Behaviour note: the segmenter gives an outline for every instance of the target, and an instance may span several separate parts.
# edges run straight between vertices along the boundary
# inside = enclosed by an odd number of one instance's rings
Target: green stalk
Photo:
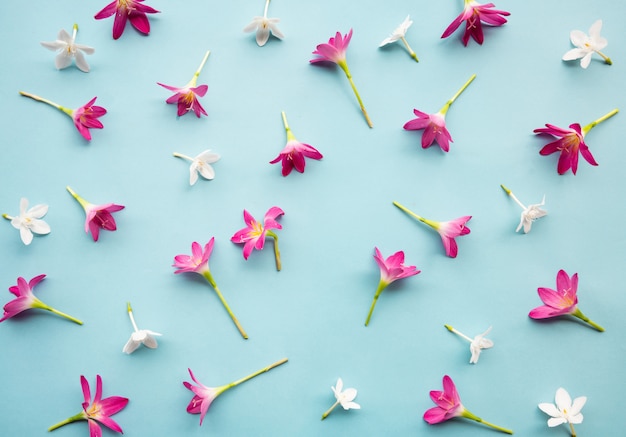
[[[241,335],[244,339],[249,339],[247,334],[230,308],[214,280],[209,270],[208,270],[201,274],[205,277],[205,278],[210,284],[216,293],[222,304],[226,310],[239,331]]]

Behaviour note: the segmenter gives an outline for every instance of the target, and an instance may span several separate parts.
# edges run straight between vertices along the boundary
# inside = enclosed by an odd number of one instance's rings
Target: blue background
[[[588,123],[615,108],[626,109],[623,82],[626,72],[626,4],[622,0],[551,2],[498,0],[496,7],[512,12],[506,26],[485,29],[485,44],[460,44],[461,29],[445,41],[440,35],[462,8],[462,1],[272,1],[268,16],[280,18],[284,41],[273,38],[262,48],[242,28],[263,11],[264,1],[148,0],[161,14],[149,15],[152,33],[145,38],[128,25],[120,40],[111,39],[112,20],[92,19],[107,1],[35,0],[28,3],[0,2],[0,19],[5,30],[0,88],[3,153],[0,170],[0,212],[17,215],[20,197],[51,205],[46,219],[53,231],[25,247],[7,220],[0,227],[0,282],[6,303],[18,276],[49,275],[35,290],[41,300],[86,322],[83,327],[35,309],[0,325],[3,435],[44,436],[49,426],[81,410],[80,374],[94,384],[96,373],[104,378],[104,394],[130,397],[129,406],[115,417],[127,436],[264,435],[495,435],[487,427],[461,420],[430,427],[421,417],[432,405],[427,392],[440,388],[443,374],[452,376],[467,409],[522,436],[567,436],[567,428],[549,429],[537,403],[552,402],[558,386],[588,399],[579,435],[622,436],[616,414],[623,399],[626,334],[623,264],[625,257],[623,112],[590,131],[586,141],[600,166],[594,168],[581,159],[577,176],[556,174],[557,155],[542,157],[537,153],[549,138],[533,136],[532,130],[546,124]],[[558,269],[579,273],[579,308],[607,329],[602,334],[575,320],[532,321],[526,314],[540,303],[536,287],[554,287]],[[284,270],[275,271],[271,242],[247,261],[229,237],[243,226],[243,208],[259,219],[274,204],[285,210],[279,235]],[[251,339],[243,341],[209,286],[198,275],[173,275],[173,256],[190,252],[191,241],[207,242],[213,235],[217,239],[210,264],[214,277]],[[474,72],[478,77],[448,111],[447,124],[454,140],[449,153],[420,147],[421,133],[402,130],[415,108],[434,114]],[[189,366],[203,384],[218,387],[285,357],[290,362],[222,395],[212,405],[202,426],[184,410],[192,395],[183,386]],[[347,60],[375,127],[368,129],[342,71],[308,64],[316,45],[354,28]],[[385,256],[404,249],[407,263],[422,269],[421,275],[395,283],[382,294],[369,327],[362,326],[380,276],[372,256],[376,245]],[[600,17],[613,67],[595,56],[587,70],[559,59],[570,48],[569,31],[587,29]],[[76,42],[96,47],[88,75],[73,67],[56,71],[54,56],[38,43],[54,40],[61,27],[70,32],[74,21],[80,26]],[[210,115],[199,120],[191,113],[177,119],[175,106],[164,104],[170,93],[155,82],[185,86],[208,49],[213,51],[197,83],[210,86],[201,102]],[[108,111],[91,142],[84,141],[65,114],[19,95],[19,90],[32,92],[74,109],[95,96]],[[295,136],[324,153],[322,161],[308,161],[305,173],[281,177],[280,166],[268,164],[285,145],[280,112],[285,109]],[[444,220],[472,214],[471,234],[459,239],[459,257],[446,258],[438,235],[393,207],[394,199],[429,219]],[[84,212],[65,190],[67,184],[92,203],[118,202],[127,208],[116,214],[117,232],[103,231],[97,244],[83,230]],[[215,180],[188,185],[188,163],[171,156],[174,151],[193,156],[208,148],[220,154]],[[157,351],[142,348],[129,357],[120,351],[132,330],[125,308],[131,300],[139,327],[163,333]],[[500,189],[503,182],[526,204],[539,203],[545,193],[548,216],[537,221],[528,235],[514,233],[521,209]],[[447,322],[472,337],[493,325],[494,348],[483,352],[478,365],[470,365],[468,343],[443,329]],[[335,401],[330,389],[338,377],[358,391],[359,412],[337,409],[322,423],[319,416]],[[417,65],[399,43],[380,50],[377,46],[409,13],[415,22],[406,36],[421,60]],[[86,422],[55,430],[57,436],[86,436]]]

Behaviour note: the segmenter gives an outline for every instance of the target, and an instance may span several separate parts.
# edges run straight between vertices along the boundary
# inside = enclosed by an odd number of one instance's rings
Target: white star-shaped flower
[[[545,194],[543,197],[541,203],[537,204],[530,205],[527,207],[522,203],[519,200],[508,188],[503,185],[500,185],[503,189],[523,210],[521,214],[520,222],[516,230],[518,233],[523,227],[524,233],[530,232],[532,224],[535,220],[542,217],[547,215],[547,211],[540,208],[545,205]]]
[[[71,65],[72,58],[75,58],[77,67],[84,72],[89,72],[90,68],[85,59],[83,52],[90,55],[96,51],[93,47],[75,43],[76,34],[79,27],[75,24],[74,24],[72,37],[63,29],[59,30],[57,40],[49,42],[41,42],[41,45],[53,51],[57,51],[58,53],[55,60],[56,69],[63,69]]]
[[[338,378],[336,386],[332,387],[331,388],[337,401],[321,416],[323,421],[332,411],[337,405],[341,405],[345,410],[354,409],[359,409],[361,408],[359,404],[353,401],[357,395],[357,390],[354,388],[348,388],[345,390],[343,390],[343,382],[341,378]]]
[[[264,46],[268,40],[271,32],[274,36],[280,39],[284,39],[284,36],[277,26],[280,20],[277,18],[268,18],[267,16],[270,0],[266,0],[266,2],[263,16],[255,16],[252,20],[243,30],[244,32],[248,33],[256,30],[256,41],[259,46]]]
[[[147,347],[153,349],[159,347],[155,336],[161,336],[162,334],[149,330],[140,330],[136,325],[130,304],[129,302],[127,306],[129,316],[134,329],[134,331],[129,339],[123,348],[123,353],[130,354],[133,352],[142,344]]]
[[[573,435],[575,435],[573,424],[579,424],[583,422],[583,415],[580,413],[587,400],[586,396],[577,397],[573,402],[568,392],[563,388],[559,388],[556,393],[555,399],[556,405],[548,403],[542,403],[538,404],[539,409],[540,409],[551,417],[547,423],[549,427],[555,427],[561,424],[569,423]]]
[[[612,61],[600,51],[609,44],[606,38],[600,36],[600,32],[602,27],[602,20],[598,20],[593,23],[589,30],[589,35],[587,35],[583,32],[578,30],[571,31],[570,36],[571,42],[576,48],[570,50],[563,55],[562,60],[567,61],[581,59],[580,64],[582,68],[586,69],[589,65],[594,52],[599,54],[607,64],[611,65]]]
[[[2,214],[5,219],[11,220],[11,225],[20,231],[20,235],[22,242],[26,245],[31,244],[33,237],[33,233],[42,235],[50,233],[51,230],[49,225],[44,221],[40,219],[45,216],[48,211],[48,205],[42,204],[36,205],[29,209],[28,208],[28,200],[25,198],[21,198],[20,203],[20,214],[16,217],[12,217],[6,214]]]
[[[412,58],[417,62],[419,61],[415,53],[408,43],[405,37],[406,33],[413,22],[408,15],[403,22],[396,28],[390,36],[385,39],[380,43],[379,47],[382,47],[386,45],[400,40],[403,42]]]
[[[190,185],[193,185],[197,182],[199,173],[204,178],[211,181],[215,176],[215,172],[213,168],[210,164],[217,162],[220,158],[220,154],[213,153],[209,150],[205,150],[194,158],[178,153],[172,154],[176,157],[185,159],[191,162],[190,169]]]
[[[466,340],[470,342],[470,347],[471,357],[469,362],[472,364],[477,364],[480,354],[482,350],[490,348],[494,346],[494,342],[491,340],[484,337],[491,331],[492,327],[489,327],[484,333],[477,335],[472,339],[451,326],[446,324],[445,326],[449,331],[454,333]]]

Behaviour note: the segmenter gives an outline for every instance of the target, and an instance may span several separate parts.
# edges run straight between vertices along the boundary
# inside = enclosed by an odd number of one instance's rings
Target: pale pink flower
[[[113,38],[118,39],[123,33],[128,19],[132,26],[140,32],[147,35],[150,31],[150,24],[146,14],[159,13],[159,11],[142,3],[145,0],[114,0],[95,15],[94,17],[97,21],[115,15],[113,27]]]
[[[117,229],[115,219],[111,214],[126,208],[122,205],[111,203],[100,205],[96,205],[89,202],[84,199],[67,186],[66,188],[70,194],[74,197],[83,208],[86,214],[85,227],[85,232],[87,233],[91,232],[94,241],[98,241],[100,229],[104,229],[110,231],[114,231]]]
[[[466,28],[462,38],[462,42],[466,47],[470,36],[479,44],[483,44],[484,36],[481,21],[492,26],[501,26],[508,21],[503,17],[511,15],[507,11],[492,9],[496,6],[493,3],[481,4],[474,0],[465,0],[464,8],[461,14],[455,18],[442,35],[441,38],[446,38],[456,31],[464,20],[466,23]]]
[[[323,158],[322,154],[316,149],[308,144],[302,143],[298,141],[292,132],[287,122],[286,115],[283,110],[282,115],[284,125],[287,135],[287,144],[277,157],[269,163],[274,164],[282,160],[282,175],[285,176],[289,175],[294,167],[298,172],[303,173],[306,166],[305,157],[318,160]]]
[[[280,253],[278,247],[278,237],[271,229],[275,229],[279,230],[283,228],[276,220],[285,213],[281,208],[274,206],[267,211],[264,217],[263,224],[259,223],[247,210],[243,210],[244,221],[247,227],[241,229],[234,234],[231,238],[232,242],[238,244],[244,244],[243,251],[243,256],[246,261],[254,249],[262,250],[267,236],[274,238],[274,245],[277,270],[281,270],[281,266]]]
[[[192,110],[199,119],[201,114],[207,116],[208,114],[199,102],[198,97],[204,97],[208,89],[208,85],[203,85],[197,86],[197,80],[208,58],[210,51],[207,51],[200,65],[189,83],[183,87],[175,87],[157,82],[157,84],[175,93],[165,101],[169,104],[177,104],[177,112],[178,116],[181,116]]]

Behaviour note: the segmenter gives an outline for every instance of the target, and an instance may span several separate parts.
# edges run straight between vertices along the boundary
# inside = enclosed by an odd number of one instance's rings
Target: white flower
[[[600,36],[600,33],[602,25],[602,20],[598,20],[593,23],[589,30],[589,36],[583,32],[578,30],[571,31],[570,36],[571,42],[576,48],[570,50],[563,55],[562,60],[567,61],[581,59],[580,63],[581,67],[586,69],[589,65],[594,52],[598,53],[604,60],[607,64],[612,65],[612,60],[599,51],[608,45],[606,38]]]
[[[386,45],[397,41],[402,40],[412,58],[418,63],[418,59],[415,53],[408,43],[405,37],[406,33],[413,22],[408,15],[403,22],[396,28],[390,36],[385,39],[380,43],[379,47],[382,47]]]
[[[278,28],[277,24],[280,20],[277,18],[268,18],[267,15],[270,0],[266,0],[266,2],[263,16],[255,16],[252,21],[242,30],[247,33],[256,30],[256,41],[259,46],[264,46],[267,42],[271,33],[276,37],[280,39],[284,39],[284,36]]]
[[[133,352],[142,344],[149,348],[157,348],[158,346],[155,336],[161,336],[162,334],[148,330],[139,330],[136,324],[132,313],[132,309],[129,302],[128,305],[128,312],[134,331],[129,339],[123,348],[123,352],[129,354]]]
[[[176,157],[185,159],[191,162],[190,169],[190,185],[193,185],[197,182],[199,173],[204,178],[208,180],[214,179],[216,173],[210,164],[217,162],[220,158],[220,155],[213,153],[209,150],[205,150],[194,158],[178,153],[172,154]]]
[[[583,422],[583,416],[580,412],[587,400],[586,396],[577,397],[572,404],[572,398],[564,388],[559,388],[556,393],[555,399],[556,405],[548,403],[542,403],[538,404],[539,409],[551,416],[547,423],[549,427],[554,427],[565,423],[569,423],[572,430],[572,435],[575,435],[572,424],[579,424]]]
[[[21,198],[20,203],[20,214],[16,217],[12,217],[6,214],[2,214],[4,218],[11,220],[11,225],[20,231],[20,236],[22,241],[25,245],[29,245],[33,239],[33,233],[42,235],[50,233],[51,230],[49,225],[44,221],[40,219],[45,216],[48,211],[48,205],[42,204],[36,205],[29,209],[28,208],[28,200],[25,198]]]
[[[532,224],[535,220],[544,216],[547,215],[547,211],[540,209],[541,206],[544,206],[545,202],[545,194],[543,197],[541,203],[537,204],[530,205],[527,207],[522,203],[519,200],[512,192],[512,191],[503,185],[500,185],[503,189],[509,196],[513,198],[516,203],[523,209],[520,222],[516,230],[518,233],[523,226],[524,233],[530,232]]]
[[[490,348],[494,346],[494,342],[491,340],[484,337],[491,331],[492,327],[489,327],[484,333],[477,335],[472,339],[451,326],[446,324],[445,326],[449,331],[454,333],[458,335],[466,340],[470,342],[470,347],[471,357],[469,362],[472,364],[477,364],[482,349],[486,349]]]
[[[74,43],[78,27],[75,23],[74,25],[73,30],[73,35],[71,36],[63,29],[60,30],[58,34],[57,40],[49,42],[41,42],[41,45],[53,51],[58,51],[58,55],[56,56],[55,63],[57,69],[63,69],[67,67],[71,64],[72,58],[75,58],[77,67],[84,72],[89,72],[89,66],[84,57],[83,52],[87,54],[93,54],[95,49],[89,46]]]
[[[343,391],[343,382],[341,378],[338,378],[336,386],[332,387],[331,388],[337,401],[321,416],[323,421],[332,411],[337,405],[341,405],[345,410],[354,409],[361,409],[360,404],[353,402],[357,395],[357,390],[354,388],[349,388]]]

